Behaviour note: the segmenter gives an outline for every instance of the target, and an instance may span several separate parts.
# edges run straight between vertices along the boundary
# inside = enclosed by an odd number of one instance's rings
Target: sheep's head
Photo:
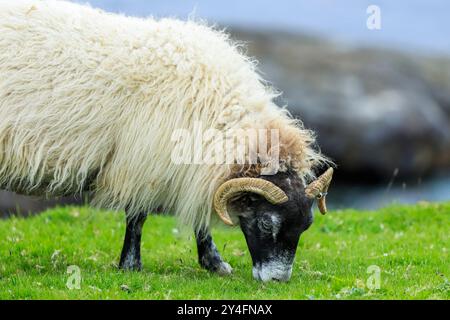
[[[215,210],[225,224],[233,225],[230,214],[239,221],[240,226],[245,236],[253,262],[253,275],[255,279],[264,281],[273,280],[286,281],[290,279],[293,262],[300,235],[311,225],[313,220],[312,207],[314,200],[318,199],[319,208],[322,214],[326,213],[325,197],[334,169],[330,168],[317,179],[305,187],[301,180],[295,172],[280,172],[272,176],[261,176],[257,178],[242,178],[230,179],[219,187],[215,195],[214,202]]]

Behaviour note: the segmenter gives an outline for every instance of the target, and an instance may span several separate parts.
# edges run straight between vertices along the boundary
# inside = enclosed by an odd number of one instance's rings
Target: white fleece
[[[213,196],[218,185],[228,178],[235,168],[229,165],[178,165],[171,162],[171,133],[178,128],[191,129],[195,120],[222,131],[232,128],[279,128],[282,148],[281,161],[292,164],[301,177],[311,178],[313,167],[322,161],[323,157],[311,147],[315,138],[283,110],[273,104],[274,91],[261,80],[251,60],[241,53],[240,47],[229,40],[225,33],[198,22],[167,19],[138,18],[109,13],[84,5],[52,0],[0,0],[0,187],[28,194],[50,195],[71,194],[90,188],[94,194],[94,204],[107,208],[122,209],[128,205],[130,214],[162,207],[180,217],[182,223],[197,228],[210,224]],[[204,149],[213,147],[205,144]]]

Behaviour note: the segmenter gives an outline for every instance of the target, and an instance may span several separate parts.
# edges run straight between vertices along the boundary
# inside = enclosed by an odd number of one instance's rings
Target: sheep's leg
[[[126,228],[126,232],[122,251],[119,266],[120,269],[127,270],[141,270],[141,261],[140,252],[141,242],[142,228],[145,222],[147,215],[142,213],[139,214],[131,218],[127,216]]]
[[[199,264],[204,268],[210,271],[223,275],[231,274],[232,270],[231,266],[227,263],[223,261],[218,251],[216,246],[213,241],[209,231],[201,231],[198,233],[196,233],[196,238],[198,253]]]

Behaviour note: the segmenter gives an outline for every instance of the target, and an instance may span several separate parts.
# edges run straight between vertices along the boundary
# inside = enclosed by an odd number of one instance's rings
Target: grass
[[[350,210],[331,212],[325,216],[317,215],[313,225],[301,238],[291,281],[287,283],[258,283],[251,277],[251,260],[241,230],[222,227],[214,229],[213,236],[224,257],[235,269],[231,277],[220,277],[200,269],[197,263],[196,250],[193,238],[177,232],[175,220],[171,217],[151,216],[144,227],[142,256],[144,267],[143,272],[121,272],[116,267],[124,232],[124,218],[122,213],[103,212],[84,207],[57,208],[30,218],[12,218],[0,221],[0,299],[446,299],[450,299],[449,264],[450,204],[419,203],[415,206],[393,206],[373,212]],[[82,278],[80,289],[69,290],[65,284],[74,277],[67,272],[70,265],[78,266]],[[376,270],[379,270],[380,287],[368,289],[367,284],[377,278]]]

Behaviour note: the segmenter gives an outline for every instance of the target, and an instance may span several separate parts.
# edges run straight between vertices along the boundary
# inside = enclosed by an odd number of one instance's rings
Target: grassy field
[[[350,210],[331,212],[325,216],[317,215],[313,225],[301,238],[291,281],[287,283],[258,283],[251,277],[251,260],[241,230],[222,227],[214,229],[213,235],[224,257],[235,269],[231,277],[220,277],[200,269],[197,263],[195,243],[192,237],[178,231],[175,220],[169,217],[153,216],[148,219],[144,229],[142,254],[144,267],[142,272],[120,272],[116,267],[124,232],[124,214],[98,211],[88,208],[58,208],[30,218],[12,218],[0,221],[0,299],[450,299],[449,237],[450,231],[450,203],[439,204],[421,203],[415,206],[393,206],[374,212],[365,212]],[[73,288],[76,284],[77,275],[81,276],[80,289]]]

